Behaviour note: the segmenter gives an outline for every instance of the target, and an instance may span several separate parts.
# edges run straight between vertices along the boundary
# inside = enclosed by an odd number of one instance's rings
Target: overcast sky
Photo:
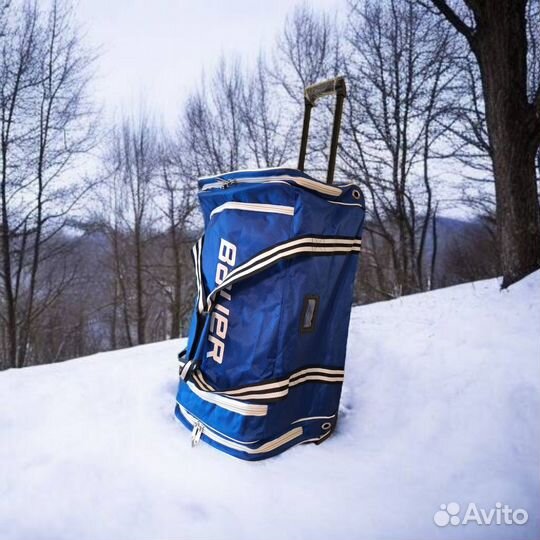
[[[87,43],[100,49],[97,70],[98,77],[94,84],[96,98],[105,108],[107,115],[136,106],[142,101],[168,123],[176,117],[183,99],[199,80],[202,69],[210,71],[222,55],[237,53],[250,62],[255,58],[261,46],[270,45],[283,25],[285,18],[302,0],[78,0],[76,10],[78,19],[87,33]],[[335,13],[345,0],[312,0],[307,4]]]

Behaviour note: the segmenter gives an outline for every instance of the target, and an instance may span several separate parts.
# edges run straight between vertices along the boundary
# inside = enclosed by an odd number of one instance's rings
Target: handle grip
[[[341,120],[344,100],[347,96],[345,79],[341,76],[335,78],[317,83],[306,88],[304,92],[305,100],[305,108],[298,166],[298,170],[304,170],[308,139],[311,110],[316,104],[316,100],[324,96],[336,94],[336,104],[332,132],[328,165],[327,178],[327,184],[332,184],[334,174]]]
[[[346,85],[345,80],[342,76],[317,83],[306,88],[304,93],[306,101],[310,103],[312,106],[316,106],[316,101],[320,98],[329,95],[336,95],[346,97]]]

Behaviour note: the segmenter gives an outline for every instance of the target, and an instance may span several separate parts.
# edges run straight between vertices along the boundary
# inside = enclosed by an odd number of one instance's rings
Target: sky
[[[222,56],[238,54],[248,62],[255,59],[261,47],[270,46],[283,26],[286,17],[303,0],[77,0],[76,16],[86,33],[86,43],[100,52],[96,66],[97,76],[94,82],[94,95],[108,117],[117,114],[123,110],[127,112],[143,104],[169,125],[177,118],[182,102],[199,81],[203,69],[209,73]],[[310,0],[309,5],[333,13],[344,6],[344,0]]]
[[[120,114],[136,112],[142,107],[169,128],[174,128],[182,110],[183,101],[200,81],[202,72],[211,73],[221,58],[237,55],[246,62],[254,62],[262,47],[270,49],[283,28],[287,15],[292,13],[296,7],[305,4],[338,16],[346,5],[346,0],[101,0],[74,0],[76,17],[85,34],[84,43],[98,51],[92,90],[96,104],[103,108],[104,120],[110,125]],[[463,208],[444,212],[455,217],[463,217]]]

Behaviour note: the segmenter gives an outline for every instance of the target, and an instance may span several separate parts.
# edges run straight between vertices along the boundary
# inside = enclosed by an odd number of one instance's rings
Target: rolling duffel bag
[[[349,319],[364,216],[364,200],[359,187],[353,184],[332,185],[345,85],[342,77],[306,88],[304,125],[298,169],[276,168],[233,172],[199,179],[199,198],[205,222],[205,233],[193,248],[197,286],[197,296],[186,350],[180,353],[180,381],[175,412],[177,419],[192,431],[192,445],[203,441],[238,458],[253,460],[269,458],[299,443],[324,441],[335,428],[343,379]],[[320,96],[337,94],[327,180],[324,184],[303,172],[311,108]]]

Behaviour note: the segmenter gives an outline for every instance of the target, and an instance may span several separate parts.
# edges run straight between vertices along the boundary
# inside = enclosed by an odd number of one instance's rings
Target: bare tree
[[[429,288],[434,270],[435,260],[433,256],[425,273],[428,240],[436,214],[436,201],[430,169],[444,130],[437,121],[446,111],[447,96],[451,92],[453,75],[451,45],[448,32],[437,20],[408,3],[393,0],[383,5],[375,3],[352,4],[348,37],[352,50],[347,63],[347,74],[351,87],[348,112],[344,127],[341,170],[349,179],[363,182],[371,210],[367,232],[370,237],[371,266],[376,269],[374,286],[382,297],[408,293]]]
[[[143,111],[136,119],[126,118],[113,129],[110,152],[107,158],[110,170],[108,194],[111,194],[114,206],[109,232],[112,242],[112,252],[116,274],[115,297],[120,290],[126,335],[129,345],[133,344],[131,325],[135,326],[136,344],[146,343],[146,326],[148,310],[145,279],[146,265],[145,251],[148,240],[151,236],[155,212],[152,202],[152,193],[153,181],[158,169],[158,145],[157,130],[147,114]]]
[[[159,258],[154,262],[152,274],[168,307],[170,315],[170,329],[167,334],[172,338],[180,337],[183,321],[191,310],[191,298],[193,275],[190,251],[196,229],[196,217],[198,206],[196,195],[196,179],[190,175],[188,167],[184,159],[183,135],[180,131],[176,141],[163,133],[160,144],[159,171],[155,179],[156,193],[158,197],[158,206],[164,219],[164,249],[158,250]]]
[[[14,231],[16,227],[13,223],[13,192],[20,191],[22,182],[21,174],[16,180],[12,177],[15,169],[13,154],[17,152],[21,156],[21,147],[25,141],[25,134],[19,126],[17,113],[21,110],[21,103],[23,99],[23,91],[35,84],[35,80],[31,74],[33,66],[32,52],[35,46],[36,34],[36,11],[27,6],[22,15],[23,21],[18,24],[12,11],[8,11],[9,6],[3,10],[4,23],[2,37],[2,70],[0,74],[1,95],[0,99],[1,115],[1,159],[0,200],[2,222],[0,232],[2,246],[2,321],[5,326],[4,364],[10,367],[17,364],[17,293],[14,281],[13,256]],[[18,214],[22,210],[17,208]],[[15,140],[19,143],[16,147]]]
[[[57,299],[66,284],[62,279],[52,288],[42,289],[40,269],[45,260],[62,255],[62,249],[52,241],[66,224],[68,213],[72,211],[88,186],[67,177],[67,172],[77,164],[77,157],[90,149],[94,142],[93,119],[94,111],[87,97],[87,91],[93,57],[81,44],[69,7],[61,2],[54,1],[48,11],[40,11],[36,3],[14,4],[8,8],[2,40],[0,83],[1,162],[0,197],[2,224],[0,232],[2,268],[0,276],[4,300],[0,308],[0,317],[6,328],[5,352],[11,366],[20,367],[27,362],[32,327],[46,308]]]
[[[324,12],[317,12],[306,4],[295,9],[285,22],[283,33],[278,39],[273,57],[272,78],[277,87],[274,91],[280,96],[289,119],[292,139],[298,141],[294,146],[297,151],[299,143],[304,102],[304,88],[316,82],[339,75],[344,66],[340,37],[341,30],[337,22]],[[325,102],[317,107],[312,114],[309,142],[307,152],[307,170],[314,175],[324,174],[326,170],[328,148],[330,139],[329,128],[331,124],[332,108],[331,103]]]
[[[245,86],[243,75],[238,61],[227,62],[222,60],[210,81],[203,77],[199,89],[188,98],[181,122],[181,128],[186,137],[186,151],[189,157],[189,168],[196,177],[208,174],[215,174],[240,168],[246,164],[245,134],[242,123],[242,99]]]
[[[540,144],[540,86],[528,89],[529,75],[527,60],[527,0],[501,0],[490,2],[470,0],[466,3],[473,21],[469,21],[444,0],[430,0],[443,16],[466,40],[478,63],[480,72],[485,103],[486,119],[492,156],[496,190],[497,214],[497,227],[504,288],[540,266],[540,218],[536,177],[535,162]]]
[[[482,219],[489,227],[496,231],[496,213],[495,184],[493,176],[493,156],[488,134],[482,83],[479,67],[466,40],[457,38],[458,46],[463,49],[463,54],[457,58],[458,69],[456,74],[455,97],[449,111],[446,125],[453,154],[463,166],[460,173],[463,178],[465,201]],[[530,0],[527,4],[527,44],[528,88],[529,94],[540,85],[540,24],[540,0]],[[537,182],[540,181],[540,148],[537,154]]]
[[[278,94],[275,87],[272,83],[272,75],[264,57],[260,55],[252,74],[247,79],[243,93],[241,115],[243,127],[246,135],[246,144],[249,155],[249,161],[253,160],[256,168],[281,166],[291,156],[292,143],[297,135],[297,124],[287,119],[288,112],[281,106]]]
[[[338,29],[335,22],[325,13],[318,13],[306,3],[294,9],[291,15],[286,19],[283,33],[277,40],[273,71],[273,78],[282,85],[289,97],[294,103],[303,105],[303,91],[306,87],[319,81],[333,76],[337,76],[340,66]]]

